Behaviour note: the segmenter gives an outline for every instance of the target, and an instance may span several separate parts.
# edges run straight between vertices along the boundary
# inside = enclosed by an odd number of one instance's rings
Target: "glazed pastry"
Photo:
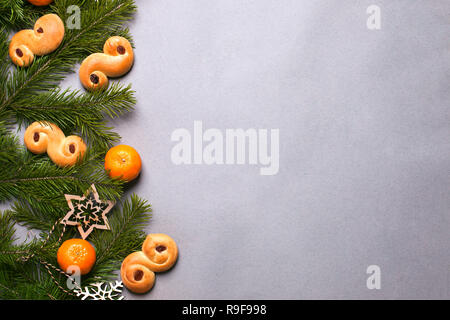
[[[71,166],[75,164],[79,158],[83,157],[86,151],[86,145],[80,137],[72,135],[66,137],[60,128],[54,124],[39,122],[34,122],[25,130],[24,141],[27,149],[36,154],[41,154],[46,152],[52,161],[57,165],[61,167]]]
[[[155,276],[154,272],[162,272],[171,268],[176,262],[178,255],[178,249],[174,240],[166,234],[149,234],[144,242],[142,246],[142,251],[132,253],[125,258],[121,267],[121,277],[124,284],[128,289],[136,293],[144,293],[148,291],[154,286]]]
[[[127,39],[119,36],[113,36],[106,41],[103,49],[104,53],[95,53],[88,56],[81,64],[79,71],[80,80],[84,87],[89,90],[99,90],[107,87],[109,82],[108,77],[118,77],[123,75],[129,71],[133,65],[134,57],[132,46]]]
[[[175,263],[177,259],[178,255],[178,249],[176,244],[174,240],[169,236],[165,234],[149,234],[144,242],[142,246],[142,250],[148,258],[150,262],[151,267],[150,269],[155,272],[161,272],[166,271],[172,267]]]
[[[21,67],[28,67],[33,61],[35,55],[42,56],[50,53],[57,49],[64,37],[64,24],[57,14],[47,14],[38,19],[35,24],[33,30],[29,29],[18,31],[12,38],[9,47],[9,55],[13,63]]]
[[[155,280],[155,273],[150,269],[151,267],[149,260],[142,251],[138,251],[131,254],[126,257],[122,263],[121,270],[121,276],[123,284],[131,291],[135,293],[144,293],[148,291],[153,287]]]

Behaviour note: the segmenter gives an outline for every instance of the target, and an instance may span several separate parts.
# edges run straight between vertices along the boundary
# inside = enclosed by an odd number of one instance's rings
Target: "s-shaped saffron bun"
[[[134,55],[132,47],[130,43],[126,38],[119,36],[113,36],[106,40],[103,49],[103,53],[93,53],[83,60],[80,66],[79,73],[80,81],[85,88],[92,91],[99,90],[106,88],[109,82],[108,77],[118,77],[123,75],[131,69],[134,59]]]
[[[38,19],[35,24],[33,30],[29,29],[22,30],[16,33],[12,38],[9,47],[9,55],[13,63],[21,67],[27,67],[33,62],[35,55],[39,56],[46,55],[56,50],[62,42],[65,32],[64,23],[58,15],[54,14],[46,14]]]
[[[47,153],[51,160],[57,165],[61,167],[72,166],[83,157],[86,151],[86,145],[80,137],[74,135],[66,137],[62,130],[55,124],[47,122],[35,122],[28,126],[24,135],[24,142],[28,150],[35,154]]]
[[[162,272],[171,268],[176,262],[178,255],[178,249],[174,240],[166,234],[149,234],[144,242],[142,246],[142,251],[135,252],[127,256],[122,263],[121,270],[121,276],[123,284],[131,291],[137,293],[144,293],[148,291],[153,287],[155,280],[155,272]]]
[[[153,287],[155,280],[155,273],[151,270],[151,266],[148,259],[142,251],[138,251],[131,254],[126,257],[122,264],[121,269],[121,276],[123,284],[131,291],[135,293],[144,293],[148,291]]]
[[[176,244],[174,240],[168,235],[159,233],[160,234],[149,234],[144,242],[142,246],[142,250],[150,262],[151,270],[155,272],[163,272],[169,270],[175,263],[177,259],[178,255],[178,249]]]

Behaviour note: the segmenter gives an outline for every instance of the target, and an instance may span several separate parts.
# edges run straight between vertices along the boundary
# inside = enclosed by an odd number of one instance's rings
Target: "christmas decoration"
[[[88,56],[81,64],[79,71],[80,80],[84,87],[89,90],[98,90],[106,88],[109,82],[107,77],[118,77],[123,75],[129,71],[133,64],[134,58],[133,50],[131,44],[126,38],[118,36],[113,36],[106,41],[103,48],[104,53],[95,53]]]
[[[116,281],[111,283],[94,283],[88,287],[83,288],[85,289],[78,288],[74,290],[77,296],[81,296],[81,300],[121,300],[125,298],[121,295],[123,286],[121,281]]]
[[[105,170],[107,170],[111,178],[116,178],[128,182],[137,178],[141,170],[142,164],[140,156],[136,150],[130,146],[124,145],[119,145],[110,149],[107,153],[105,157]]]
[[[63,242],[63,243],[58,250],[57,255],[57,260],[60,267],[64,272],[69,273],[74,272],[73,268],[70,272],[69,269],[74,266],[78,267],[81,275],[84,275],[90,272],[95,263],[96,259],[96,253],[94,248],[88,241],[81,239],[70,239]]]
[[[27,149],[36,154],[41,154],[46,152],[54,163],[62,167],[74,165],[77,161],[82,159],[86,151],[86,145],[80,137],[76,136],[65,136],[64,134],[55,124],[49,123],[33,122],[26,130],[24,136],[24,141]]]
[[[42,56],[50,53],[57,49],[63,40],[64,34],[64,24],[58,15],[54,14],[47,14],[38,19],[35,24],[33,29],[22,30],[16,33],[12,38],[9,47],[9,54],[11,59],[16,66],[27,67],[32,63],[35,55]]]
[[[124,24],[133,17],[136,7],[133,0],[107,0],[103,1],[65,0],[54,1],[51,6],[40,7],[32,6],[22,0],[0,1],[0,98],[0,202],[12,203],[9,208],[0,212],[0,299],[77,299],[81,298],[68,285],[72,277],[58,267],[57,250],[63,241],[76,237],[78,231],[61,222],[61,213],[67,210],[67,202],[63,194],[78,194],[94,183],[101,199],[122,200],[120,206],[113,207],[108,223],[111,231],[90,233],[89,240],[96,249],[95,267],[81,279],[80,286],[87,287],[94,283],[115,280],[120,266],[120,261],[126,257],[126,252],[138,251],[145,238],[144,227],[148,226],[151,208],[147,202],[135,195],[122,199],[125,181],[110,178],[104,168],[105,152],[120,140],[120,135],[107,123],[133,110],[136,100],[130,84],[123,85],[117,80],[104,90],[89,92],[60,88],[59,84],[69,74],[75,71],[76,66],[93,52],[100,52],[106,40],[114,35],[124,37],[132,44],[131,34]],[[16,30],[27,29],[45,14],[55,14],[65,23],[73,14],[67,10],[69,5],[77,5],[82,13],[82,28],[66,29],[63,41],[56,50],[43,56],[37,54],[27,69],[14,66],[9,58],[9,41]],[[15,132],[17,127],[26,127],[34,122],[43,120],[52,123],[64,132],[77,135],[89,145],[82,162],[78,162],[71,166],[57,166],[47,157],[30,153]],[[39,232],[43,236],[26,243],[17,243],[16,224]],[[48,31],[43,27],[44,34]]]
[[[149,234],[144,242],[142,246],[142,251],[134,252],[127,256],[122,263],[121,270],[121,277],[124,284],[130,291],[137,293],[144,293],[148,291],[153,287],[155,280],[155,276],[154,272],[163,272],[172,268],[176,261],[178,256],[178,249],[174,240],[169,235],[158,233],[160,234]]]
[[[77,226],[79,232],[82,238],[84,239],[95,229],[109,230],[110,228],[106,215],[114,206],[114,201],[103,201],[99,199],[99,195],[93,183],[83,196],[71,195],[66,194],[65,197],[69,207],[71,209],[62,220],[61,223],[73,226]]]

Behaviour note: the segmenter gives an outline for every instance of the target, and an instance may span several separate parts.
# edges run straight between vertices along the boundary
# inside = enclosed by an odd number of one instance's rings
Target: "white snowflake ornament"
[[[122,281],[116,281],[111,283],[103,283],[105,282],[94,283],[89,286],[83,288],[85,289],[78,288],[73,291],[80,297],[81,295],[81,300],[121,300],[125,298],[121,295],[123,286]]]

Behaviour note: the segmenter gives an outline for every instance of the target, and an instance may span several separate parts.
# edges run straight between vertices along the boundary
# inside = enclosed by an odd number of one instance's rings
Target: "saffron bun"
[[[121,270],[121,276],[123,284],[131,291],[135,293],[144,293],[149,291],[153,287],[155,280],[155,273],[151,270],[151,266],[148,259],[142,251],[138,251],[131,254],[126,257],[122,263]]]
[[[103,48],[103,53],[94,53],[85,58],[81,64],[79,71],[80,80],[83,86],[88,90],[94,91],[103,89],[107,87],[109,82],[108,77],[118,77],[123,75],[131,69],[134,61],[134,55],[132,47],[130,43],[126,38],[119,36],[113,36],[106,41]]]
[[[153,287],[155,280],[155,272],[161,272],[166,271],[173,267],[178,257],[178,249],[174,240],[169,235],[159,233],[157,234],[148,234],[142,246],[142,251],[132,253],[125,258],[121,266],[121,276],[123,284],[131,291],[137,293],[144,293],[148,291]]]
[[[58,15],[54,14],[46,14],[38,19],[35,24],[33,30],[29,29],[22,30],[16,33],[12,38],[9,47],[9,56],[14,64],[21,67],[28,67],[33,61],[35,55],[40,56],[48,54],[52,52],[58,48],[62,41],[65,33],[64,23]]]
[[[178,255],[178,249],[176,244],[174,240],[169,236],[165,234],[160,233],[156,234],[149,234],[146,238],[142,246],[142,250],[146,256],[149,260],[150,264],[150,269],[155,272],[163,272],[169,270],[175,263],[177,259]]]
[[[46,122],[35,122],[28,126],[24,135],[24,142],[28,150],[35,154],[41,154],[46,152],[52,161],[57,165],[61,167],[72,166],[80,159],[83,157],[86,151],[86,145],[80,137],[74,135],[66,137],[60,128],[54,124]]]

